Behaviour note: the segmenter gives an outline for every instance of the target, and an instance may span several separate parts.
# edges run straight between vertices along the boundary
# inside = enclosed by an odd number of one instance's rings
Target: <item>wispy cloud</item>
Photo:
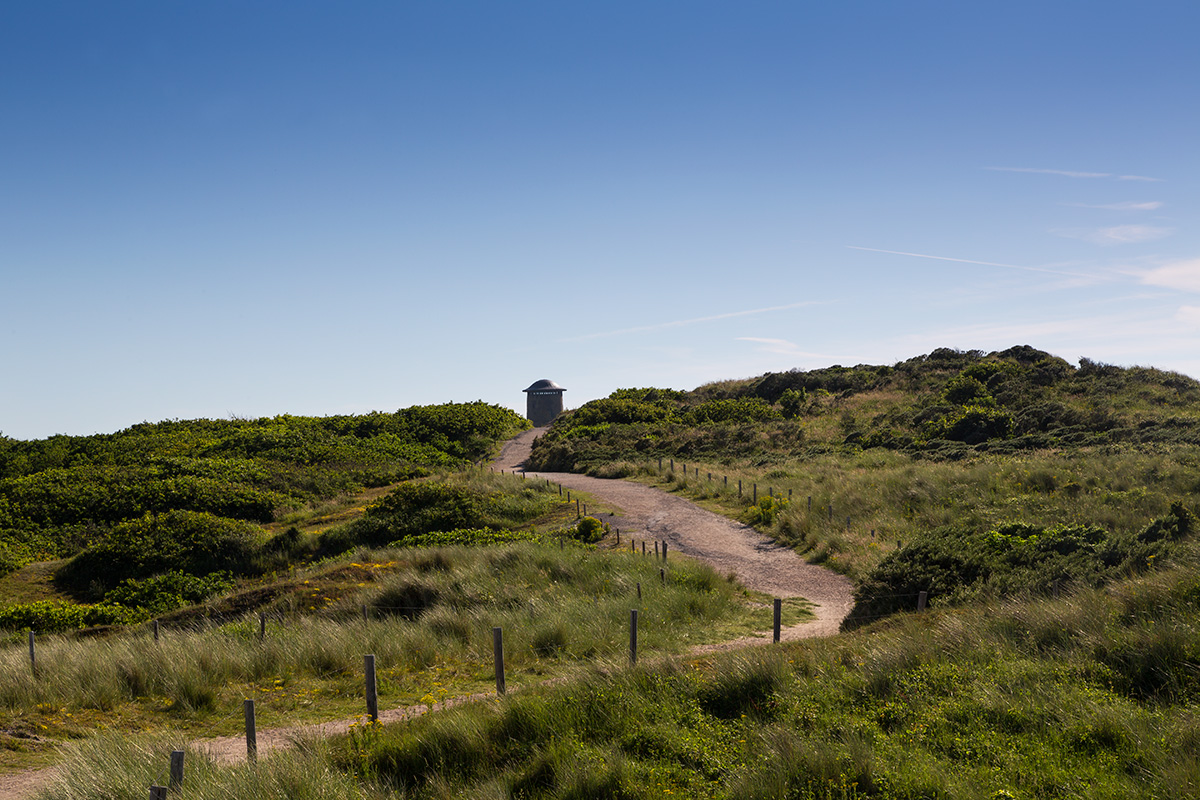
[[[1200,293],[1200,258],[1173,262],[1137,274],[1141,282],[1148,285],[1189,292]]]
[[[1121,211],[1150,211],[1160,209],[1164,204],[1158,201],[1142,202],[1136,202],[1131,201],[1106,204],[1092,204],[1068,202],[1060,203],[1060,205],[1082,208]]]
[[[1173,228],[1168,228],[1143,225],[1120,225],[1090,229],[1053,229],[1051,232],[1059,236],[1087,241],[1105,246],[1143,242],[1164,238],[1174,232]]]
[[[1014,167],[985,167],[986,170],[1009,172],[1043,174],[1048,174],[1076,178],[1106,178],[1115,177],[1110,173],[1102,173],[1049,169]]]
[[[1188,326],[1200,328],[1200,307],[1196,306],[1185,306],[1180,307],[1176,315],[1176,319],[1180,322]]]
[[[804,351],[796,344],[787,340],[773,338],[753,337],[736,337],[736,341],[751,342],[760,345],[760,351],[781,355],[811,358],[823,358],[821,354]]]
[[[1046,268],[1007,264],[933,255],[848,245],[849,249],[936,260],[1020,270],[1091,279],[1096,276],[1081,273]]]
[[[1079,171],[1021,167],[985,167],[984,169],[995,171],[1055,175],[1074,178],[1088,178],[1097,179],[1110,178],[1118,180],[1135,181],[1158,182],[1163,179],[1134,175],[1117,175],[1112,173]]]
[[[635,333],[648,332],[755,315],[787,310],[816,305],[818,301],[806,301],[783,305],[731,312],[696,318],[664,322],[609,331],[592,333],[565,339],[561,341],[581,341]]]

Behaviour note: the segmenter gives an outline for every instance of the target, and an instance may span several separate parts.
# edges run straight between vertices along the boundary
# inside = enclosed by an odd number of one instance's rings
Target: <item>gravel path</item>
[[[815,604],[816,619],[783,630],[780,637],[787,640],[834,635],[853,604],[851,583],[846,577],[825,568],[805,562],[793,549],[778,545],[751,528],[701,508],[690,501],[649,486],[628,481],[596,478],[572,473],[526,473],[531,476],[544,477],[573,490],[585,492],[620,510],[615,525],[639,538],[668,541],[669,549],[709,562],[723,574],[733,573],[745,587],[776,597],[803,597]],[[521,471],[534,441],[546,428],[528,430],[506,443],[493,465],[497,469]],[[721,650],[763,640],[753,639],[726,644]]]
[[[531,473],[527,475],[547,478],[575,491],[585,492],[619,510],[613,522],[638,538],[668,541],[669,549],[706,561],[724,574],[733,573],[744,586],[778,598],[802,597],[813,603],[816,619],[783,629],[781,639],[788,640],[834,635],[853,605],[850,580],[825,568],[806,563],[791,549],[777,545],[753,529],[703,509],[688,500],[645,485],[619,480],[602,479],[570,473]],[[260,754],[290,746],[297,738],[345,733],[355,720],[337,720],[320,724],[257,731],[257,744]],[[50,768],[0,776],[0,800],[21,800],[52,784],[58,771]],[[535,438],[546,431],[542,428],[530,430],[507,442],[492,466],[509,471],[522,470]],[[210,738],[193,744],[221,762],[234,762],[246,758],[244,736]],[[382,723],[399,721],[487,695],[456,698],[433,706],[415,706],[379,712]],[[762,637],[751,637],[697,649],[701,652],[734,649],[767,641]]]

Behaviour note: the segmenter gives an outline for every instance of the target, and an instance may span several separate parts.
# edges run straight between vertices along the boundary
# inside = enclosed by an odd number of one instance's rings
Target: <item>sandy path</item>
[[[847,577],[804,561],[794,550],[774,543],[754,529],[703,509],[688,500],[652,487],[627,481],[595,478],[571,473],[531,473],[527,475],[547,478],[568,488],[587,493],[620,510],[616,526],[638,538],[668,541],[668,551],[675,551],[704,560],[724,574],[734,573],[745,587],[776,597],[803,597],[815,604],[816,619],[783,630],[780,638],[787,640],[834,635],[853,605],[852,586]],[[546,430],[532,429],[507,442],[493,465],[497,469],[520,470],[528,457],[534,440]],[[759,638],[744,643],[761,642]]]
[[[852,586],[847,578],[824,568],[806,563],[791,549],[775,544],[753,529],[703,509],[685,499],[642,484],[567,473],[531,473],[527,475],[547,478],[568,488],[587,493],[620,510],[613,523],[635,537],[668,542],[670,550],[705,560],[724,574],[733,573],[748,588],[777,597],[803,597],[815,604],[816,619],[783,629],[781,639],[788,640],[834,635],[852,606]],[[258,753],[262,754],[291,745],[299,737],[344,734],[355,720],[337,720],[319,724],[257,731]],[[56,767],[0,776],[0,800],[22,800],[54,782]],[[493,467],[510,471],[521,470],[535,438],[545,432],[544,428],[527,431],[505,444]],[[245,758],[246,748],[244,736],[215,737],[192,744],[220,761],[233,762]],[[457,698],[431,706],[420,705],[379,712],[382,723],[394,722],[487,696],[478,695]],[[764,643],[770,639],[752,637],[697,649],[702,653]]]

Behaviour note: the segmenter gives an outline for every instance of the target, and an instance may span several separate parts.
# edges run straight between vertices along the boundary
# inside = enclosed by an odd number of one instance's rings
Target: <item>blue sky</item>
[[[476,398],[524,410],[523,388],[543,376],[566,386],[569,407],[629,386],[692,387],[784,369],[894,362],[941,347],[994,350],[1026,343],[1066,358],[1154,366],[1200,376],[1200,47],[1200,3],[1176,2],[754,2],[162,2],[21,0],[0,5],[0,334],[0,431],[14,439],[114,431],[142,421],[176,418],[353,413]]]

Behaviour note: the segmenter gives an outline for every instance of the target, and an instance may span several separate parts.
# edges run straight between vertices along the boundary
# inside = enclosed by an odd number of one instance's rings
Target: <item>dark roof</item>
[[[556,391],[561,392],[566,390],[551,380],[547,379],[542,379],[537,381],[523,391],[526,392],[549,392]]]

